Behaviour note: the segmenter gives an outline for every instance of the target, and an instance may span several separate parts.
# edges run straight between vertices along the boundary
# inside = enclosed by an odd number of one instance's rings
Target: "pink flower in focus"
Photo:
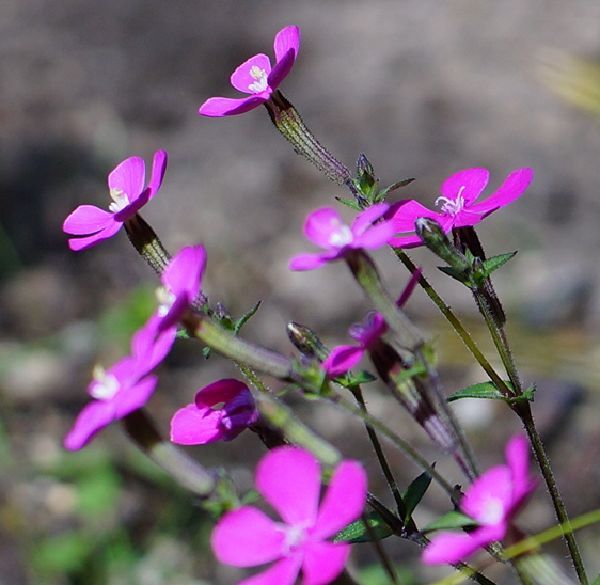
[[[183,248],[173,257],[161,276],[162,286],[156,291],[159,303],[156,315],[159,319],[158,329],[163,330],[176,327],[177,322],[183,315],[193,301],[200,295],[202,279],[206,265],[207,258],[204,246],[197,245]]]
[[[349,331],[350,336],[358,342],[359,346],[351,345],[343,345],[333,348],[326,360],[323,362],[323,366],[329,377],[334,377],[343,375],[359,363],[362,358],[387,330],[387,326],[382,315],[376,312],[370,312],[367,316],[363,324],[356,324],[351,327]]]
[[[141,207],[151,200],[160,188],[167,165],[167,152],[160,150],[154,154],[151,182],[145,187],[145,163],[140,157],[130,157],[119,164],[108,176],[108,184],[112,201],[108,211],[92,205],[83,205],[76,208],[65,220],[63,224],[63,232],[77,237],[69,239],[69,246],[71,250],[78,251],[91,247],[117,233],[122,227],[124,222],[134,217]]]
[[[223,379],[214,382],[201,389],[196,393],[195,402],[177,411],[171,421],[171,441],[178,444],[188,445],[205,444],[217,441],[229,441],[235,438],[248,426],[256,422],[258,418],[258,413],[251,393],[246,385],[240,381],[233,379]]]
[[[534,171],[530,168],[522,168],[511,172],[500,187],[486,199],[477,204],[476,200],[488,184],[489,170],[482,168],[473,168],[459,171],[447,178],[441,186],[441,196],[437,198],[436,205],[440,206],[440,212],[430,210],[414,200],[400,203],[394,210],[390,221],[395,225],[397,233],[415,232],[415,221],[419,218],[426,218],[434,220],[440,224],[446,234],[454,228],[474,226],[496,210],[511,203],[521,196],[533,179]],[[407,248],[421,245],[423,241],[416,235],[403,235],[390,240],[391,246]]]
[[[390,205],[383,203],[378,203],[368,208],[359,214],[350,226],[346,225],[339,214],[335,209],[328,207],[319,208],[308,215],[304,225],[304,235],[311,241],[325,251],[315,254],[301,254],[292,258],[289,263],[289,269],[299,271],[316,269],[329,262],[342,258],[352,250],[361,249],[376,249],[382,247],[397,233],[397,229],[388,220],[372,225],[388,211]]]
[[[343,571],[351,546],[346,543],[332,543],[327,540],[360,516],[366,501],[367,477],[362,465],[355,461],[342,461],[335,470],[326,493],[320,506],[321,475],[318,460],[307,451],[297,447],[285,446],[270,450],[258,464],[255,481],[256,488],[281,517],[282,521],[273,521],[259,509],[251,506],[244,506],[225,514],[213,530],[211,542],[214,553],[220,562],[239,567],[250,567],[276,561],[269,569],[243,581],[238,585],[293,585],[302,570],[303,585],[323,585],[331,582]]]
[[[211,117],[219,117],[240,114],[252,110],[267,101],[291,70],[296,60],[300,45],[300,29],[296,26],[287,26],[278,32],[274,40],[274,51],[277,63],[272,67],[269,57],[263,53],[259,53],[240,65],[231,76],[231,83],[235,89],[243,93],[250,94],[250,97],[236,99],[221,97],[210,98],[203,103],[199,110],[199,114]]]
[[[423,552],[422,560],[427,565],[446,564],[453,564],[464,560],[478,550],[493,542],[503,539],[513,518],[536,487],[536,480],[528,475],[529,446],[525,437],[520,435],[511,439],[506,446],[505,454],[507,465],[499,465],[492,468],[477,478],[465,493],[460,504],[460,510],[477,521],[478,527],[470,533],[447,533],[434,536]]]
[[[154,391],[158,380],[156,376],[148,375],[153,369],[159,365],[169,352],[174,342],[176,333],[175,329],[159,332],[157,328],[158,323],[154,317],[132,337],[132,356],[124,358],[107,370],[100,367],[95,367],[93,380],[87,389],[93,400],[84,407],[78,416],[74,425],[64,440],[64,447],[70,450],[79,450],[92,440],[99,431],[110,424],[143,407]]]

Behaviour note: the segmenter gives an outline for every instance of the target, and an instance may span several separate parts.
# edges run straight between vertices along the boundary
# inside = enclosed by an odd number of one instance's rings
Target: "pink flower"
[[[276,561],[269,569],[243,581],[238,585],[293,585],[302,570],[303,585],[323,585],[331,582],[343,571],[351,546],[346,543],[332,543],[327,540],[360,516],[366,501],[367,476],[363,468],[357,461],[344,461],[336,468],[320,507],[321,477],[319,463],[312,454],[298,447],[285,446],[272,449],[258,464],[255,482],[257,489],[282,518],[280,522],[274,521],[257,508],[245,505],[224,515],[213,531],[211,540],[212,548],[220,562],[239,567],[250,567]]]
[[[63,232],[77,237],[69,239],[69,246],[71,250],[78,251],[91,247],[117,233],[122,227],[124,222],[134,217],[141,207],[151,200],[160,188],[167,165],[167,152],[160,150],[154,154],[152,174],[150,183],[144,188],[145,176],[145,163],[140,157],[130,157],[119,164],[108,176],[108,184],[112,201],[107,211],[92,205],[83,205],[76,208],[65,220],[63,226]]]
[[[199,114],[211,117],[219,117],[240,114],[251,110],[266,102],[289,73],[296,60],[300,45],[300,29],[296,26],[287,26],[278,32],[274,40],[274,50],[276,62],[272,69],[269,57],[263,53],[259,53],[240,65],[231,76],[231,84],[239,91],[250,95],[250,97],[236,99],[221,97],[210,98],[203,103],[199,110]]]
[[[525,437],[520,435],[511,439],[507,444],[505,454],[508,465],[498,465],[477,478],[465,493],[459,506],[463,512],[477,521],[478,527],[470,533],[452,533],[440,534],[433,537],[423,553],[422,560],[427,565],[444,564],[453,564],[464,560],[479,549],[493,542],[503,539],[513,518],[536,487],[536,480],[528,475],[528,466],[529,446]]]
[[[204,246],[197,245],[183,248],[173,257],[161,276],[162,285],[157,291],[159,305],[156,314],[160,321],[158,326],[159,330],[176,327],[177,322],[183,315],[193,301],[200,295],[202,279],[206,265],[207,258]]]
[[[196,392],[195,402],[177,411],[171,421],[171,442],[184,445],[205,444],[217,441],[229,441],[235,438],[248,426],[256,422],[258,418],[258,413],[251,393],[246,385],[240,381],[233,379],[224,379],[213,382]]]
[[[292,258],[289,263],[289,269],[294,270],[310,270],[318,268],[329,262],[342,258],[355,249],[376,249],[386,244],[397,232],[396,228],[389,222],[385,221],[372,225],[388,211],[390,205],[383,203],[379,203],[368,208],[359,214],[350,226],[346,225],[335,208],[326,207],[320,208],[310,213],[307,218],[304,225],[304,233],[307,238],[325,251],[315,254],[301,254]]]
[[[99,431],[110,424],[143,407],[152,395],[158,381],[156,377],[148,374],[161,363],[170,350],[174,342],[176,333],[175,328],[159,333],[157,319],[152,319],[132,337],[132,356],[124,358],[107,370],[98,366],[94,370],[93,380],[87,389],[93,400],[84,407],[78,416],[74,425],[64,440],[64,447],[70,450],[79,450],[91,441]]]
[[[391,220],[395,226],[397,233],[415,232],[414,222],[419,218],[433,219],[441,225],[446,234],[454,228],[476,225],[494,211],[511,203],[521,196],[533,179],[534,171],[530,168],[521,168],[510,173],[502,185],[486,199],[477,204],[476,200],[488,184],[489,170],[482,168],[473,168],[460,171],[446,179],[441,187],[441,196],[437,198],[436,205],[440,206],[440,212],[430,210],[416,201],[401,202],[393,212]],[[417,235],[399,236],[389,241],[393,247],[413,247],[423,244]]]
[[[371,312],[367,316],[363,324],[356,324],[351,327],[349,331],[350,336],[359,342],[359,346],[349,345],[343,345],[333,348],[326,360],[323,362],[323,366],[329,376],[332,377],[343,375],[359,363],[363,357],[387,330],[387,326],[382,315],[376,312]]]

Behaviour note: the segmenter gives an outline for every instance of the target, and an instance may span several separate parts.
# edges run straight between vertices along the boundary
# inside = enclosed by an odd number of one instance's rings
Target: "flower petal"
[[[111,237],[120,230],[123,224],[117,221],[113,221],[108,224],[106,228],[95,234],[85,237],[70,238],[68,241],[69,248],[74,251],[78,251],[92,247],[104,240]]]
[[[207,407],[212,407],[218,403],[230,401],[240,393],[247,390],[247,385],[240,381],[235,379],[220,379],[205,386],[197,391],[195,398],[195,403],[198,408]]]
[[[206,265],[206,252],[204,246],[199,245],[182,248],[174,257],[162,274],[161,279],[162,283],[175,295],[186,294],[189,302],[198,296],[200,292],[202,278]]]
[[[147,376],[138,382],[119,391],[112,400],[115,405],[115,415],[116,419],[120,419],[144,406],[154,392],[156,388],[158,380],[157,376]]]
[[[372,227],[373,223],[384,215],[389,210],[390,205],[386,203],[378,203],[369,207],[358,215],[357,215],[351,225],[351,231],[354,236],[361,236]]]
[[[159,150],[155,152],[153,159],[152,175],[148,187],[150,191],[149,200],[157,193],[161,186],[166,170],[168,162],[168,153],[164,150]]]
[[[397,233],[396,227],[392,221],[384,221],[373,226],[362,235],[355,238],[351,245],[354,248],[368,249],[369,250],[377,249],[385,245],[394,238]]]
[[[316,269],[341,256],[343,254],[339,251],[335,250],[336,251],[312,254],[308,253],[297,255],[291,258],[288,264],[288,269],[295,271],[306,271]]]
[[[311,532],[311,536],[318,539],[324,539],[334,535],[340,530],[355,520],[360,517],[365,505],[367,489],[367,475],[362,465],[356,461],[345,460],[337,466],[319,510],[317,520],[314,528]]]
[[[117,165],[113,171],[108,175],[108,185],[110,190],[117,190],[125,194],[130,204],[137,199],[144,189],[145,175],[145,164],[142,158],[135,156],[126,159]]]
[[[294,585],[301,567],[302,559],[301,555],[293,555],[279,561],[270,568],[247,579],[241,581],[236,585]]]
[[[364,348],[359,346],[343,345],[334,347],[327,358],[322,364],[325,370],[330,377],[334,377],[342,375],[347,372],[360,362],[364,353]]]
[[[325,585],[332,582],[343,570],[347,561],[351,548],[349,544],[343,543],[315,542],[308,542],[303,546],[304,557],[302,565],[303,585]]]
[[[160,317],[152,316],[144,326],[133,335],[131,344],[132,354],[138,364],[138,370],[141,376],[145,375],[155,368],[163,361],[170,351],[176,339],[176,328],[173,327],[164,329],[160,327],[162,321]]]
[[[474,553],[483,545],[480,540],[471,535],[464,533],[443,533],[432,537],[430,542],[424,550],[421,559],[423,563],[427,565],[454,564],[464,560]]]
[[[490,213],[499,208],[507,205],[519,198],[531,183],[534,177],[534,171],[530,168],[522,168],[511,172],[500,187],[489,197],[481,202],[470,206],[470,210],[477,213]]]
[[[460,171],[450,176],[443,182],[440,190],[443,196],[455,202],[459,195],[462,197],[465,204],[468,204],[475,200],[486,187],[489,179],[489,171],[484,168],[472,168]]]
[[[63,231],[68,234],[73,235],[93,235],[105,229],[112,223],[114,214],[92,205],[81,205],[74,210],[65,220],[63,224]]]
[[[425,218],[432,219],[441,223],[444,220],[445,216],[427,208],[415,200],[408,200],[394,205],[391,209],[391,218],[397,233],[415,233],[415,221],[419,218]]]
[[[256,108],[265,102],[268,98],[270,94],[254,95],[250,97],[238,99],[221,97],[215,97],[207,99],[200,107],[198,113],[208,117],[221,117],[241,114]]]
[[[272,450],[264,456],[257,466],[255,483],[258,490],[269,504],[277,511],[287,524],[299,524],[312,525],[316,519],[318,503],[321,485],[320,466],[316,458],[306,450],[297,447],[283,446]]]
[[[303,226],[303,232],[308,239],[318,246],[324,249],[330,249],[332,246],[332,239],[346,228],[348,231],[348,236],[352,236],[349,228],[343,221],[340,215],[336,209],[329,207],[323,207],[315,210],[308,215]]]
[[[289,51],[293,52],[295,60],[299,51],[301,39],[300,27],[294,25],[290,25],[280,30],[276,35],[274,39],[274,51],[277,62],[280,62],[287,55]]]
[[[513,515],[529,496],[537,488],[537,481],[535,477],[530,477],[528,473],[530,447],[525,435],[517,435],[510,440],[506,446],[505,455],[511,474],[513,487],[513,491],[511,509],[510,513]]]
[[[260,77],[253,76],[252,73],[257,70],[264,76],[265,80],[271,71],[271,65],[269,57],[263,53],[259,53],[238,66],[231,77],[231,83],[235,89],[241,92],[249,94],[257,94],[267,90],[267,86],[260,90],[249,89],[251,85],[258,85],[260,81]]]
[[[220,421],[222,414],[220,411],[205,408],[199,409],[195,404],[191,404],[176,411],[171,420],[170,431],[170,440],[174,443],[184,445],[194,445],[210,443],[221,439]]]
[[[272,520],[261,511],[251,506],[243,506],[224,515],[214,528],[211,537],[211,546],[218,560],[223,563],[239,567],[246,567],[260,565],[274,560],[284,554],[285,542],[285,534],[280,525]]]
[[[497,465],[475,479],[462,498],[459,506],[463,512],[483,524],[495,524],[505,518],[512,503],[512,479],[508,467],[504,465]]]
[[[93,400],[84,407],[79,414],[73,426],[67,435],[64,440],[64,447],[69,450],[74,451],[80,449],[91,441],[96,433],[113,422],[115,414],[114,407],[111,401],[105,401]]]

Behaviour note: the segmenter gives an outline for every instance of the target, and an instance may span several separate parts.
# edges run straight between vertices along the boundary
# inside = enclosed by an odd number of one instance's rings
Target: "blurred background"
[[[307,211],[345,194],[294,153],[272,126],[263,108],[229,119],[200,119],[196,109],[210,95],[235,96],[228,77],[238,64],[259,51],[271,54],[273,34],[289,23],[302,27],[303,43],[296,66],[281,88],[325,145],[350,167],[362,151],[370,157],[383,184],[411,176],[417,181],[394,196],[433,205],[442,179],[463,167],[488,166],[493,190],[516,167],[533,166],[536,182],[519,201],[482,224],[478,232],[489,255],[519,249],[519,254],[493,280],[509,314],[509,332],[525,381],[538,383],[534,410],[549,447],[568,506],[574,516],[600,505],[599,294],[600,4],[589,0],[485,1],[382,0],[360,1],[112,0],[2,0],[0,10],[0,585],[232,584],[242,573],[216,565],[207,546],[211,523],[189,495],[179,490],[127,442],[116,424],[80,454],[66,454],[60,442],[86,399],[85,389],[95,362],[109,364],[126,353],[130,334],[152,310],[155,278],[122,234],[90,251],[70,253],[61,222],[80,203],[108,206],[106,175],[121,160],[136,153],[149,161],[156,148],[168,149],[170,161],[162,191],[143,212],[170,251],[194,242],[204,242],[210,256],[204,291],[239,316],[261,299],[262,308],[246,330],[246,337],[288,353],[285,323],[293,318],[317,330],[328,344],[347,342],[346,329],[370,308],[341,263],[312,273],[292,274],[286,269],[289,256],[309,249],[300,232]],[[216,355],[204,362],[197,344],[180,343],[161,373],[161,384],[149,407],[166,432],[171,412],[191,400],[195,389],[219,377],[237,375],[234,368]],[[422,292],[417,290],[407,309],[437,345],[445,389],[450,392],[485,378]],[[466,400],[457,407],[484,467],[500,461],[502,444],[519,427],[501,405]],[[298,401],[300,415],[350,456],[363,459],[372,471],[372,489],[387,498],[361,427],[335,410]],[[264,450],[249,432],[232,444],[189,450],[205,464],[224,466],[242,490],[251,488],[253,464]],[[460,474],[425,442],[419,430],[380,388],[370,385],[367,396],[370,408],[441,464],[455,482]],[[468,295],[436,268],[426,253],[412,254],[486,349],[490,346]],[[446,572],[422,571],[411,543],[386,543],[406,583],[422,583]],[[534,531],[551,525],[554,518],[541,488],[524,515],[523,524]],[[357,546],[352,560],[365,585],[386,583],[373,564],[372,550]],[[387,250],[378,253],[390,290],[400,290],[408,277]],[[598,529],[584,532],[583,551],[592,574],[600,570]],[[444,497],[433,488],[416,520],[426,522],[448,509]],[[396,452],[388,450],[403,486],[419,473]],[[565,564],[565,551],[560,543],[550,547]]]

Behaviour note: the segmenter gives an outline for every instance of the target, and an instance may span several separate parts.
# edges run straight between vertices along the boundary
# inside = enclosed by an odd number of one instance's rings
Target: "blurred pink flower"
[[[132,218],[159,190],[166,170],[167,162],[167,152],[160,150],[154,154],[151,182],[144,188],[145,176],[145,163],[140,157],[130,157],[119,164],[108,176],[108,184],[112,201],[107,211],[92,205],[82,205],[76,208],[65,220],[63,224],[63,231],[67,234],[77,236],[69,239],[69,246],[71,250],[78,251],[91,247],[117,233],[122,227],[124,222]]]
[[[465,493],[460,504],[461,511],[472,518],[479,524],[471,533],[447,533],[434,536],[422,555],[423,562],[428,565],[445,564],[453,564],[464,560],[479,549],[504,538],[512,520],[527,499],[535,489],[537,482],[528,475],[529,446],[526,437],[519,435],[511,439],[506,446],[505,454],[507,465],[499,465],[492,468],[477,478]]]
[[[184,445],[205,444],[217,441],[229,441],[235,438],[247,427],[257,421],[258,413],[251,392],[243,382],[233,379],[224,379],[213,382],[196,392],[195,402],[177,411],[171,419],[171,442]]]
[[[324,585],[331,582],[343,571],[351,546],[346,543],[332,543],[327,540],[360,516],[366,501],[367,478],[363,467],[356,461],[343,461],[336,468],[320,507],[321,472],[318,461],[312,454],[298,447],[286,446],[273,449],[258,464],[255,481],[257,489],[282,518],[282,522],[273,521],[256,507],[243,506],[224,515],[213,531],[211,540],[212,548],[220,562],[239,567],[250,567],[276,561],[269,569],[242,581],[239,585],[294,585],[301,570],[304,585]]]
[[[289,269],[298,271],[312,270],[320,267],[329,262],[342,258],[355,249],[377,249],[386,244],[397,232],[391,222],[383,221],[373,225],[378,220],[389,210],[389,204],[380,203],[367,208],[356,217],[350,226],[346,225],[335,208],[325,207],[317,209],[309,214],[304,225],[304,235],[311,241],[325,251],[314,254],[301,254],[292,258],[289,263]]]
[[[261,52],[240,65],[231,76],[231,84],[239,91],[250,95],[250,97],[237,99],[221,97],[213,97],[205,101],[199,109],[199,114],[211,117],[219,117],[240,114],[252,110],[267,101],[291,70],[296,60],[300,45],[300,29],[296,26],[287,26],[278,32],[274,40],[274,51],[277,63],[272,67],[269,57]]]
[[[401,202],[390,211],[391,221],[394,225],[397,233],[411,233],[415,231],[415,221],[419,218],[427,218],[437,221],[446,233],[455,228],[475,225],[496,210],[511,203],[521,196],[533,180],[534,172],[532,168],[522,168],[511,172],[500,187],[486,199],[477,204],[476,200],[488,184],[489,170],[482,168],[473,168],[459,171],[446,179],[441,187],[441,196],[437,198],[436,203],[441,208],[440,212],[430,210],[414,200]],[[415,234],[399,236],[390,240],[390,244],[395,247],[412,247],[421,245],[423,241]]]

